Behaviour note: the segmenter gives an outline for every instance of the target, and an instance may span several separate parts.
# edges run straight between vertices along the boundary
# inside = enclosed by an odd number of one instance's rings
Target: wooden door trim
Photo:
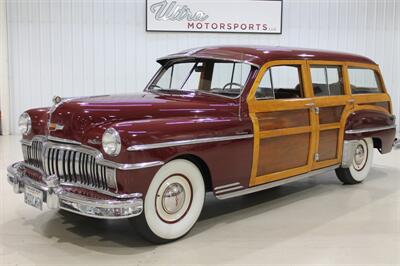
[[[312,132],[310,131],[312,130],[311,126],[301,126],[303,127],[298,127],[288,128],[278,129],[263,131],[260,132],[260,139],[262,139],[280,136],[285,136],[299,134]]]
[[[314,102],[311,96],[310,90],[307,85],[309,83],[306,66],[307,62],[304,60],[277,60],[268,62],[261,67],[247,97],[250,117],[252,121],[254,129],[254,137],[253,160],[249,186],[254,186],[301,174],[310,171],[314,153],[315,142],[317,131],[314,127],[316,126],[316,120],[315,115],[306,104],[313,104]],[[280,136],[285,136],[305,133],[310,133],[310,143],[306,165],[281,171],[259,176],[257,176],[260,150],[260,140]],[[255,93],[267,69],[273,66],[280,65],[298,65],[300,68],[300,75],[304,97],[305,98],[287,99],[261,100],[256,100]],[[259,122],[257,113],[291,110],[301,110],[306,109],[309,114],[309,126],[305,126],[270,130],[260,131]]]
[[[335,123],[321,124],[317,115],[317,127],[316,131],[318,132],[315,147],[315,152],[319,152],[320,133],[322,131],[338,129],[338,135],[336,151],[338,156],[334,159],[330,159],[322,161],[313,161],[311,169],[318,169],[330,166],[338,163],[341,161],[342,157],[343,144],[345,123],[347,118],[354,106],[352,98],[347,69],[349,62],[341,61],[310,60],[307,60],[306,66],[308,78],[307,77],[308,84],[306,85],[311,91],[311,93],[317,107],[323,108],[326,107],[343,106],[342,114],[339,122]],[[336,66],[340,67],[343,90],[343,95],[327,96],[315,96],[313,89],[311,75],[311,65],[322,65]],[[365,67],[365,63],[361,65]]]
[[[339,121],[338,123],[334,123],[322,124],[319,125],[319,130],[322,131],[335,129],[339,129],[341,125]]]

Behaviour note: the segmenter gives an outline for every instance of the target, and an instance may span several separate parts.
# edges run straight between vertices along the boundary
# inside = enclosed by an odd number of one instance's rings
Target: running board
[[[221,199],[226,199],[240,196],[260,191],[278,186],[297,181],[302,179],[305,178],[313,176],[334,170],[340,166],[340,164],[337,164],[332,166],[316,170],[310,172],[295,176],[280,180],[272,182],[267,183],[262,185],[255,186],[240,190],[236,190],[232,192],[221,194],[216,195],[217,198],[223,200]]]

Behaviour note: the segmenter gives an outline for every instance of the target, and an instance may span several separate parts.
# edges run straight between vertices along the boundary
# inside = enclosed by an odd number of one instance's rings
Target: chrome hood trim
[[[170,147],[188,145],[207,143],[224,141],[235,140],[239,140],[244,139],[253,138],[253,134],[244,134],[242,135],[236,135],[228,136],[214,137],[195,139],[184,140],[176,141],[172,141],[159,143],[149,144],[144,144],[134,145],[127,148],[127,151],[140,151],[154,149]]]

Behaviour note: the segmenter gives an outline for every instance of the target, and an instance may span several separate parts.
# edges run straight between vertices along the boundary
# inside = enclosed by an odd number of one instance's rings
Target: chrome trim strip
[[[60,138],[52,136],[47,136],[47,139],[53,141],[58,142],[71,144],[78,145],[82,145],[81,142],[76,141],[67,139]]]
[[[61,182],[60,185],[65,186],[80,188],[86,189],[100,193],[105,195],[114,197],[120,199],[126,199],[138,197],[142,197],[142,195],[141,193],[121,194],[114,193],[106,190],[102,190],[95,187],[87,186],[83,184],[77,183],[75,183]]]
[[[386,126],[370,128],[356,129],[346,130],[345,133],[348,134],[356,134],[368,132],[373,132],[378,131],[391,129],[396,128],[396,125],[389,125],[391,126]]]
[[[326,168],[320,169],[299,175],[284,179],[260,185],[237,191],[235,191],[230,193],[215,195],[219,199],[226,199],[230,198],[244,195],[260,191],[274,187],[286,184],[292,182],[297,181],[304,178],[313,176],[327,172],[335,169],[339,167],[339,165],[338,164]]]
[[[106,160],[98,161],[96,157],[96,162],[97,162],[102,165],[114,168],[121,170],[134,170],[148,168],[152,167],[159,166],[163,165],[165,163],[162,161],[156,161],[139,163],[131,164],[122,164]]]
[[[187,140],[173,141],[159,143],[134,145],[127,148],[127,151],[140,151],[154,149],[170,147],[188,145],[207,143],[224,141],[233,140],[238,140],[242,139],[253,138],[253,134],[247,134],[243,135],[235,135],[231,136],[215,137],[204,138]]]
[[[214,189],[215,191],[218,190],[234,186],[236,186],[240,185],[240,182],[236,182],[234,183],[228,184],[215,187]]]
[[[33,141],[39,140],[43,142],[43,151],[45,150],[45,146],[54,147],[65,150],[76,151],[84,153],[89,154],[95,157],[97,163],[104,166],[114,168],[121,170],[134,170],[164,165],[164,161],[157,161],[137,163],[132,164],[126,163],[119,163],[111,161],[104,159],[103,154],[98,150],[94,148],[89,146],[83,145],[80,142],[48,136],[48,137],[40,135],[34,137],[30,140],[21,139],[21,143],[27,145],[31,146]],[[58,142],[49,142],[46,140],[52,140]],[[69,146],[73,144],[75,146]]]
[[[216,194],[217,195],[222,194],[228,192],[237,190],[245,188],[242,186],[236,186],[234,187],[233,187],[225,189],[220,190],[215,192]]]

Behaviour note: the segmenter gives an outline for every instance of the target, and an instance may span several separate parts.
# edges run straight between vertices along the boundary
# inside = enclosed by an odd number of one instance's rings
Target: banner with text
[[[223,32],[246,33],[261,33],[280,34],[282,31],[282,0],[218,0],[212,1],[208,0],[204,1],[196,0],[147,0],[146,5],[146,31],[171,31],[194,32]]]

